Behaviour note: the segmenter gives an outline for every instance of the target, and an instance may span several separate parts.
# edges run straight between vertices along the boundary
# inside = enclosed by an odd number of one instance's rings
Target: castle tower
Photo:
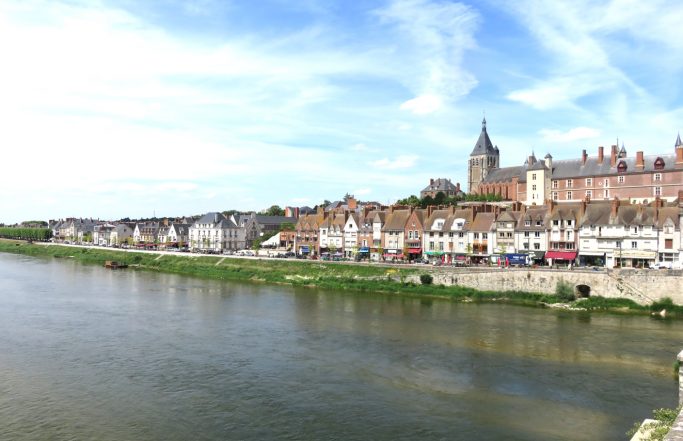
[[[482,122],[482,129],[480,135],[474,148],[470,155],[468,170],[468,193],[476,193],[480,184],[486,177],[489,171],[499,167],[499,153],[498,146],[494,147],[487,133],[486,122],[485,117]]]

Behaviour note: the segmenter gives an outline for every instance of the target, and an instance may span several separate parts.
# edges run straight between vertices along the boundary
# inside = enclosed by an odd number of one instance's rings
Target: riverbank
[[[241,259],[229,257],[206,255],[125,251],[107,248],[90,248],[50,244],[40,244],[9,240],[0,240],[0,251],[33,256],[73,259],[83,263],[101,265],[106,261],[116,261],[134,268],[225,280],[263,283],[282,284],[338,290],[351,290],[359,292],[377,292],[434,298],[443,298],[466,302],[502,302],[530,306],[558,306],[566,301],[552,294],[517,290],[499,291],[479,290],[461,285],[425,284],[414,282],[420,275],[430,273],[432,268],[396,267],[362,264],[340,264],[333,262],[255,259]],[[568,310],[650,314],[666,310],[666,317],[683,317],[683,307],[664,301],[645,306],[628,299],[593,296],[563,305]]]

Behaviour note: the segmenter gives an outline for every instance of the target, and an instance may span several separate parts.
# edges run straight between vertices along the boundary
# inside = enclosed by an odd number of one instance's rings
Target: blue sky
[[[271,205],[310,205],[351,193],[362,199],[387,203],[420,191],[431,177],[446,177],[466,185],[466,161],[479,133],[484,110],[491,138],[500,147],[502,166],[521,164],[528,153],[551,153],[555,159],[577,157],[584,148],[595,156],[598,146],[623,141],[629,152],[672,153],[677,132],[683,128],[683,37],[683,3],[658,1],[488,1],[468,2],[417,0],[349,1],[328,0],[192,1],[63,1],[5,0],[0,3],[0,143],[3,155],[0,183],[0,222],[79,216],[107,218],[186,215],[226,209],[260,210]]]

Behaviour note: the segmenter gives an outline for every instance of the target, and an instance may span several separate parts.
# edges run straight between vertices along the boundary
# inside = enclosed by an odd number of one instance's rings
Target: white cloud
[[[599,137],[601,133],[598,129],[587,127],[576,127],[564,132],[552,129],[541,129],[539,132],[544,141],[555,142],[569,142],[587,139],[593,139]]]
[[[412,111],[417,114],[423,114],[435,111],[437,102],[452,101],[468,94],[477,84],[476,78],[463,67],[463,58],[466,51],[477,47],[474,37],[480,18],[475,10],[464,4],[440,1],[418,0],[392,0],[387,7],[377,11],[377,14],[384,23],[395,25],[399,31],[397,38],[400,42],[400,53],[406,55],[399,70],[404,73],[402,81],[416,97],[402,104],[401,109]]]
[[[392,170],[410,168],[414,166],[418,160],[418,156],[412,155],[402,155],[392,160],[385,158],[371,162],[371,166],[379,169],[388,170]]]
[[[366,196],[372,193],[372,190],[369,188],[361,188],[353,191],[352,193],[355,197]]]
[[[430,95],[423,95],[407,101],[400,105],[400,110],[407,110],[418,115],[422,115],[432,113],[440,109],[442,103],[440,98],[438,96]]]

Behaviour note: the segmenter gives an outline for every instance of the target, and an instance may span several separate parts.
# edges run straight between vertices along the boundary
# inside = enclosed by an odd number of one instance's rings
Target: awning
[[[369,253],[370,251],[369,247],[361,247],[359,250],[360,253]]]
[[[588,256],[603,257],[605,256],[605,252],[591,251],[580,251],[579,255],[580,254],[582,256]]]
[[[547,259],[566,260],[573,260],[576,258],[577,252],[550,251],[545,252],[545,258]]]
[[[398,250],[394,249],[390,249],[385,251],[385,254],[397,254],[398,252]]]
[[[466,260],[466,256],[461,254],[455,255],[454,259],[460,261],[464,261]]]
[[[656,251],[651,251],[635,250],[629,249],[627,250],[614,250],[613,256],[619,258],[625,258],[646,259],[656,259]]]
[[[384,257],[395,258],[402,258],[403,256],[403,254],[392,254],[386,253],[385,252]]]
[[[430,256],[441,256],[445,253],[442,251],[428,251],[424,254],[426,254]]]
[[[527,253],[531,258],[535,260],[539,259],[543,259],[545,254],[545,251],[531,250],[533,251],[527,251]]]
[[[422,252],[421,248],[409,248],[408,250],[409,254],[418,254]]]
[[[304,253],[308,253],[309,251],[309,246],[301,246],[300,249],[300,251]]]

